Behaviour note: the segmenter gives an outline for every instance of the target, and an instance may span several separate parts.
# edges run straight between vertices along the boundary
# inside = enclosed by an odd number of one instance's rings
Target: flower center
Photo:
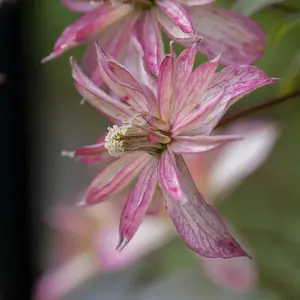
[[[137,126],[130,124],[121,126],[114,125],[111,129],[111,127],[108,128],[108,132],[105,138],[105,147],[108,151],[111,156],[118,156],[122,154],[127,152],[138,151],[145,151],[151,154],[156,155],[160,153],[166,146],[171,140],[171,138],[155,130],[148,125],[144,126]]]

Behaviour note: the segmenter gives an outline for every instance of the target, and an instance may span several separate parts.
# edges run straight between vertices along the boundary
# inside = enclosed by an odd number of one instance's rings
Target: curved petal
[[[187,12],[179,3],[173,0],[158,0],[157,2],[156,0],[156,4],[162,11],[162,12],[166,14],[174,24],[180,28],[183,32],[188,34],[192,34],[194,33],[193,26],[188,13]]]
[[[183,196],[179,178],[179,175],[177,169],[175,165],[175,158],[173,152],[169,150],[165,150],[161,156],[158,171],[159,180],[159,184],[164,194],[164,195],[168,195],[168,197],[174,200],[182,200]]]
[[[145,216],[155,191],[157,184],[157,170],[158,160],[154,157],[152,157],[147,164],[140,173],[131,191],[124,208],[121,216],[119,232],[120,232],[120,240],[118,248],[119,251],[123,250],[126,245],[130,242],[143,220]]]
[[[131,118],[133,114],[132,110],[126,105],[121,102],[110,97],[105,92],[100,89],[82,72],[80,68],[72,58],[71,58],[70,62],[72,67],[72,76],[75,81],[75,85],[77,90],[88,103],[97,110],[102,113],[108,116],[110,119],[120,121],[124,119]]]
[[[227,227],[214,208],[205,201],[195,185],[192,178],[182,157],[177,155],[176,156],[177,171],[180,177],[180,181],[182,190],[182,201],[175,201],[163,190],[165,197],[167,211],[173,222],[178,233],[190,248],[197,253],[203,256],[213,258],[228,258],[240,256],[247,256],[247,254],[229,232]]]
[[[258,168],[268,157],[278,137],[278,131],[276,126],[271,123],[260,121],[245,121],[243,122],[238,122],[227,128],[221,133],[228,134],[238,134],[243,136],[243,140],[237,143],[229,144],[222,148],[212,157],[213,163],[208,172],[207,180],[206,184],[211,196],[214,197],[220,196],[227,193]]]
[[[171,103],[173,95],[173,91],[174,69],[174,58],[171,56],[166,56],[162,62],[162,63],[159,70],[158,83],[158,99],[159,109],[162,120],[168,122],[170,118],[171,114]]]
[[[233,141],[241,140],[242,138],[241,136],[233,135],[208,136],[204,136],[200,135],[201,136],[178,136],[174,138],[170,146],[173,152],[178,154],[195,153],[203,152],[211,150]]]
[[[140,42],[144,52],[144,58],[145,62],[151,73],[158,76],[159,71],[159,67],[164,57],[164,47],[161,33],[157,22],[155,17],[152,12],[145,12],[143,18],[136,27],[137,31],[137,37]]]
[[[195,6],[187,8],[194,26],[195,32],[205,38],[198,44],[197,49],[208,57],[212,58],[218,55],[222,54],[220,61],[221,65],[244,64],[250,64],[262,55],[264,47],[265,36],[263,31],[255,22],[248,18],[231,11],[218,8],[212,5],[204,5],[200,6]]]
[[[83,205],[89,205],[98,203],[102,201],[107,197],[118,192],[134,179],[139,172],[146,164],[151,157],[150,155],[144,152],[138,152],[136,151],[129,154],[122,156],[112,163],[101,172],[93,181],[87,190],[84,198],[81,203]]]
[[[241,293],[245,293],[253,291],[257,287],[258,281],[257,271],[253,261],[246,257],[239,257],[233,258],[229,260],[219,259],[214,259],[214,260],[202,257],[201,261],[204,267],[206,274],[216,283],[220,285],[233,292]]]
[[[177,102],[178,104],[173,114],[172,121],[173,125],[176,120],[179,120],[185,116],[189,113],[195,108],[197,104],[200,104],[205,95],[207,89],[213,78],[213,76],[218,66],[219,56],[212,61],[206,62],[200,65],[193,71],[185,85],[180,95],[178,95],[179,100]]]
[[[100,5],[103,4],[103,0],[92,0],[94,1],[88,0],[61,0],[62,4],[70,10],[72,11],[79,12],[88,12],[93,10]]]
[[[108,58],[106,54],[100,49],[102,48],[97,47],[98,62],[99,64],[100,72],[105,82],[116,94],[122,98],[125,98],[127,103],[133,107],[136,112],[142,112],[147,111],[148,106],[147,103],[147,99],[144,93],[142,88],[135,78],[122,66],[114,60],[112,58]]]
[[[82,44],[95,38],[100,33],[105,29],[109,30],[109,26],[118,22],[122,19],[127,16],[134,11],[134,7],[130,5],[121,5],[116,7],[108,6],[101,6],[93,10],[82,16],[66,28],[61,35],[54,45],[52,53],[41,61],[45,62],[55,58],[70,49],[78,45]]]

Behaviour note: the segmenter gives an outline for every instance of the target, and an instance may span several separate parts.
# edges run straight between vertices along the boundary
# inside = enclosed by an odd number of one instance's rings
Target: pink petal
[[[174,87],[174,95],[180,95],[190,76],[191,75],[194,64],[194,60],[196,52],[196,50],[195,45],[187,48],[182,51],[176,60],[175,66]],[[174,101],[176,101],[175,103],[175,107],[177,106],[180,101],[180,97],[175,97]]]
[[[206,5],[202,6],[195,6],[187,8],[194,26],[195,32],[205,38],[198,44],[197,49],[210,58],[212,58],[220,54],[222,54],[220,62],[222,65],[243,64],[250,64],[261,56],[263,52],[265,36],[264,33],[256,23],[247,17],[239,15],[235,12],[218,8],[212,5]]]
[[[193,26],[188,13],[187,12],[179,3],[173,0],[158,0],[157,2],[156,0],[156,4],[162,11],[162,12],[166,14],[174,24],[180,28],[183,32],[188,34],[192,34],[194,33]]]
[[[169,150],[165,150],[161,156],[161,157],[159,165],[159,183],[162,190],[165,195],[168,195],[169,198],[177,200],[181,200],[183,196],[181,188],[179,179],[179,175],[175,165],[175,160],[173,152]]]
[[[223,116],[223,112],[226,107],[226,102],[221,104],[220,100],[222,99],[224,92],[220,90],[220,93],[202,105],[202,104],[197,105],[194,110],[179,121],[173,126],[171,131],[173,137],[182,134],[186,134],[191,135],[196,132],[197,135],[204,133],[207,134],[211,133],[207,129],[214,118],[211,117],[217,115]]]
[[[138,25],[137,23],[138,38],[140,42],[144,52],[144,58],[147,65],[150,71],[157,76],[159,72],[159,67],[163,59],[164,55],[164,47],[160,30],[157,23],[155,16],[150,12],[146,12],[143,19]]]
[[[105,29],[109,30],[108,27],[117,22],[128,15],[134,11],[134,7],[130,5],[122,5],[117,7],[107,6],[101,6],[89,12],[78,19],[73,23],[66,28],[61,35],[54,45],[53,52],[47,57],[42,60],[42,62],[48,61],[60,55],[66,51],[76,46],[91,40],[95,38],[100,33]]]
[[[62,4],[70,10],[72,11],[79,12],[88,12],[93,10],[104,2],[106,0],[65,0],[61,0]]]
[[[101,48],[113,58],[117,59],[123,51],[124,55],[127,48],[125,44],[128,44],[128,37],[133,27],[140,15],[137,12],[137,14],[126,16],[122,21],[122,30],[120,30],[120,24],[116,23],[109,27],[109,30],[105,30],[97,39],[97,44],[101,46]],[[96,62],[97,62],[97,51],[95,45],[92,43],[90,43],[87,48],[82,59],[82,66],[85,73],[94,81],[97,86],[100,86],[103,80],[100,73],[99,67]],[[122,63],[122,58],[118,60]],[[133,55],[132,53],[129,55]],[[133,69],[129,69],[130,71]]]
[[[78,91],[87,102],[93,107],[100,112],[106,115],[110,118],[114,120],[121,120],[132,117],[133,115],[132,111],[127,105],[120,102],[110,97],[104,92],[100,89],[82,72],[80,68],[72,58],[71,58],[70,62],[72,67],[72,75],[75,82],[76,87]]]
[[[144,152],[138,152],[136,151],[129,154],[122,156],[112,163],[101,172],[93,181],[87,190],[82,203],[87,205],[94,204],[98,203],[102,201],[107,197],[118,192],[126,186],[139,172],[146,164],[151,157],[150,155]]]
[[[128,198],[121,216],[120,225],[120,240],[118,248],[119,251],[123,249],[129,243],[139,227],[143,220],[145,216],[150,203],[154,194],[157,184],[157,169],[158,161],[154,156],[151,159],[143,169],[140,173],[132,189]]]
[[[163,12],[159,9],[155,9],[154,12],[158,21],[165,31],[170,38],[181,42],[188,42],[191,44],[197,41],[199,41],[199,37],[195,36],[193,31],[188,33],[183,31],[180,27],[171,20],[170,17]]]
[[[187,6],[195,6],[202,5],[214,2],[216,0],[179,0],[181,1],[177,1],[180,3]]]
[[[182,118],[192,111],[196,106],[196,105],[201,103],[201,101],[204,97],[206,90],[210,83],[212,79],[216,69],[218,66],[218,57],[213,60],[202,64],[197,67],[192,73],[186,83],[180,95],[177,95],[178,99],[176,102],[178,104],[173,114],[172,123]]]
[[[160,67],[158,79],[158,99],[159,109],[162,120],[168,122],[170,118],[171,110],[171,102],[173,95],[173,90],[174,68],[174,61],[173,57],[169,56],[166,56],[163,61]]]
[[[242,293],[247,293],[253,291],[257,286],[258,282],[258,276],[256,268],[253,261],[246,257],[239,257],[233,258],[229,260],[219,259],[210,259],[201,257],[201,261],[204,267],[206,274],[216,283],[224,287],[228,290],[233,292]]]
[[[237,143],[231,143],[219,149],[219,150],[211,159],[213,163],[207,173],[207,187],[211,192],[212,197],[220,196],[226,194],[239,184],[244,179],[257,169],[268,157],[273,148],[278,136],[278,131],[276,126],[271,123],[260,121],[245,121],[243,122],[238,122],[223,130],[223,134],[234,134],[243,136],[243,140]]]
[[[231,135],[209,136],[205,136],[199,135],[201,136],[178,136],[174,138],[171,144],[171,148],[173,152],[178,154],[191,153],[197,153],[211,150],[233,141],[241,140],[242,138],[241,136]]]
[[[104,52],[97,46],[98,52],[98,61],[101,75],[102,75],[105,82],[109,87],[114,92],[119,96],[127,99],[127,103],[133,107],[135,111],[140,112],[147,111],[148,107],[147,98],[144,93],[142,88],[136,80],[126,69],[111,58],[108,58]]]
[[[235,239],[230,234],[227,227],[218,214],[215,209],[206,202],[198,191],[183,159],[181,156],[176,155],[175,157],[177,166],[176,168],[179,175],[182,189],[182,201],[175,201],[163,190],[165,197],[167,211],[173,222],[177,231],[188,246],[197,253],[203,256],[213,258],[229,258],[239,256],[247,256],[247,253],[243,250]]]

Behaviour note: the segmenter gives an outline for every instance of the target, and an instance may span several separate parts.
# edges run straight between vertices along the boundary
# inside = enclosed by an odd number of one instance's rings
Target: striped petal
[[[122,5],[117,7],[107,6],[101,6],[89,12],[78,19],[66,28],[56,42],[53,49],[52,53],[48,56],[41,61],[45,62],[55,58],[70,49],[91,40],[95,39],[104,29],[109,30],[109,26],[113,25],[134,11],[134,7],[130,5]]]
[[[195,6],[207,4],[214,2],[216,0],[179,0],[178,2],[184,5],[189,6]]]
[[[136,151],[129,154],[122,156],[112,163],[101,172],[93,181],[87,190],[82,203],[84,205],[89,205],[98,203],[102,201],[107,197],[117,193],[133,180],[139,172],[146,164],[151,157],[150,155],[144,152],[138,152]]]
[[[170,146],[173,152],[179,154],[196,153],[208,151],[216,148],[233,141],[241,140],[243,138],[240,136],[231,135],[209,136],[205,136],[199,135],[201,136],[178,136],[174,138]]]
[[[117,100],[113,99],[95,85],[82,71],[75,61],[71,58],[70,62],[72,67],[72,76],[75,81],[75,85],[78,91],[85,100],[93,107],[101,113],[102,113],[109,117],[110,119],[118,121],[132,117],[133,113],[131,109],[126,105]]]
[[[175,201],[163,190],[165,197],[167,211],[173,222],[178,233],[189,247],[198,254],[205,257],[216,258],[228,258],[240,256],[247,256],[247,253],[243,250],[235,239],[230,234],[227,227],[213,207],[208,204],[203,198],[196,187],[184,161],[181,156],[176,155],[175,158],[177,167],[176,168],[179,175],[182,191],[182,201]]]
[[[220,61],[221,65],[246,64],[250,64],[261,56],[263,52],[265,36],[263,31],[255,22],[248,18],[231,11],[218,8],[212,5],[200,5],[187,8],[193,23],[194,27],[196,33],[203,37],[203,40],[198,44],[197,49],[208,57],[213,58],[218,55],[222,54]]]
[[[157,170],[158,160],[154,157],[152,157],[147,164],[140,173],[132,189],[128,198],[121,216],[120,225],[120,241],[118,249],[120,251],[129,243],[139,227],[143,220],[145,216],[155,191],[157,184]]]
[[[169,1],[162,0],[158,0],[157,2],[156,0],[156,4],[162,11],[162,12],[166,14],[174,24],[174,25],[179,27],[183,32],[188,34],[192,34],[194,33],[193,26],[188,13],[187,12],[179,3],[173,0],[167,0]]]

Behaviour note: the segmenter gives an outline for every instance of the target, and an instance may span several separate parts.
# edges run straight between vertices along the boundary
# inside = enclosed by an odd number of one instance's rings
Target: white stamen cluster
[[[120,127],[116,125],[115,124],[112,128],[108,126],[108,133],[105,138],[105,147],[108,151],[111,156],[118,156],[125,151],[124,146],[124,140],[121,139],[126,135],[126,134],[128,127],[124,126]]]

